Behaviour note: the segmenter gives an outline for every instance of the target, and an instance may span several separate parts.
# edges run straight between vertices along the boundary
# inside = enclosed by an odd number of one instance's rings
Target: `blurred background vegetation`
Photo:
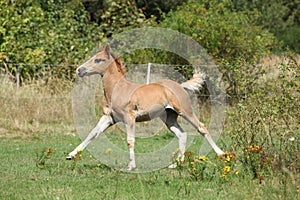
[[[268,1],[258,0],[254,1],[244,0],[164,0],[76,0],[72,1],[62,0],[0,0],[0,67],[11,72],[12,76],[20,75],[22,80],[26,80],[45,69],[44,64],[56,74],[68,73],[87,58],[98,43],[113,35],[133,28],[153,26],[174,29],[191,37],[206,49],[220,67],[224,81],[228,83],[227,94],[234,95],[248,92],[249,81],[257,79],[249,76],[262,73],[262,69],[258,69],[256,64],[265,56],[285,52],[300,53],[299,35],[300,31],[300,0],[272,0]],[[143,50],[124,57],[125,62],[138,63],[153,62],[175,64],[189,64],[175,55],[162,53],[158,50]]]
[[[241,59],[251,61],[271,52],[277,52],[284,50],[289,50],[299,53],[300,49],[299,35],[300,31],[300,0],[272,0],[268,1],[258,0],[254,1],[244,0],[173,0],[95,0],[76,0],[72,1],[62,0],[0,0],[0,62],[15,63],[28,63],[75,64],[80,63],[97,43],[114,34],[137,27],[156,26],[174,29],[188,35],[200,43],[220,62],[239,63]],[[39,69],[26,69],[30,72]]]

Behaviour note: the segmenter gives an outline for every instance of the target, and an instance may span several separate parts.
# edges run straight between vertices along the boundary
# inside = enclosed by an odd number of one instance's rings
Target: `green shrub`
[[[207,50],[209,54],[213,57],[215,62],[220,65],[220,69],[223,74],[223,80],[227,82],[227,92],[229,96],[244,93],[243,82],[249,83],[249,76],[254,70],[257,74],[257,69],[254,64],[263,56],[269,54],[274,47],[278,44],[274,36],[260,26],[255,25],[255,20],[260,14],[254,11],[245,13],[243,12],[234,11],[231,1],[210,1],[206,0],[202,1],[195,1],[191,0],[181,6],[175,11],[169,13],[161,25],[166,28],[170,28],[176,30],[190,36]]]
[[[293,171],[299,171],[299,160],[296,158],[300,151],[299,138],[299,133],[300,115],[299,108],[300,104],[299,100],[300,96],[300,78],[299,80],[300,69],[298,64],[290,60],[290,63],[284,64],[279,64],[276,66],[272,66],[272,70],[277,72],[278,75],[271,76],[266,74],[256,81],[252,86],[252,91],[247,94],[246,98],[230,108],[230,113],[226,132],[232,141],[231,148],[240,153],[242,148],[247,148],[254,145],[262,147],[264,153],[259,155],[262,163],[264,158],[269,158],[272,166],[275,170],[287,169]],[[252,160],[247,160],[248,153],[245,153],[245,158],[244,162],[255,162]],[[258,169],[254,169],[253,172],[257,173]]]
[[[100,32],[96,25],[87,23],[87,14],[83,7],[82,2],[78,0],[70,2],[59,0],[46,2],[33,0],[25,1],[21,0],[17,1],[6,1],[0,0],[0,35],[1,41],[0,46],[1,58],[2,62],[16,63],[20,64],[25,63],[39,64],[44,63],[55,64],[75,64],[81,62],[92,49],[96,41],[98,42],[101,38]],[[22,68],[14,65],[7,65],[10,71],[16,72],[20,73],[22,77],[27,78],[42,69],[36,65],[27,66]]]

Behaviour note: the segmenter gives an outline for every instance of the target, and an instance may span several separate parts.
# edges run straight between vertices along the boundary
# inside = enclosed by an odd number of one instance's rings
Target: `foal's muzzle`
[[[82,77],[86,75],[88,70],[86,67],[79,67],[76,71],[77,75],[80,77]]]

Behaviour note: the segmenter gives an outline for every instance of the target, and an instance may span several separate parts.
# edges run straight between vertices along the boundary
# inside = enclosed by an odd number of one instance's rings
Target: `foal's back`
[[[164,110],[167,107],[174,109],[178,114],[184,113],[185,114],[189,113],[190,114],[192,113],[191,102],[188,94],[182,86],[176,82],[166,79],[167,80],[162,80],[158,82],[147,85],[143,85],[137,88],[135,92],[132,95],[131,99],[131,103],[133,103],[133,109],[137,109],[141,112],[146,112],[152,109],[152,112],[159,112],[154,109],[160,109]]]

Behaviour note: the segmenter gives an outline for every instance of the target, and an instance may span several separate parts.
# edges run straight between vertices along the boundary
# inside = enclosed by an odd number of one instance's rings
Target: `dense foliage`
[[[234,9],[245,12],[250,11],[256,10],[260,14],[260,18],[256,23],[260,25],[264,28],[275,34],[278,39],[284,41],[285,47],[289,48],[295,52],[300,53],[300,41],[299,37],[300,31],[300,0],[268,0],[270,1],[260,0],[251,1],[243,0],[233,0]]]
[[[115,1],[109,0],[84,1],[76,0],[71,2],[64,0],[20,0],[12,1],[0,0],[0,61],[8,63],[46,63],[75,64],[81,62],[98,42],[114,34],[136,27],[150,26],[156,24],[154,18],[158,22],[158,26],[175,29],[192,37],[211,52],[215,58],[235,65],[242,58],[247,60],[259,57],[263,54],[274,48],[274,39],[268,30],[274,33],[279,39],[283,39],[290,48],[297,51],[299,39],[298,35],[299,29],[299,0],[287,1],[272,0],[267,2],[262,0],[251,3],[247,1],[232,1],[228,0],[218,1],[196,1],[192,0],[160,1],[119,0]],[[22,76],[26,73],[33,73],[39,69],[23,69]]]
[[[259,59],[268,54],[281,49],[281,45],[277,38],[284,39],[285,44],[291,43],[290,48],[297,50],[297,34],[299,27],[299,0],[294,0],[290,2],[274,0],[268,3],[259,0],[252,3],[248,1],[214,0],[204,0],[198,1],[194,0],[158,1],[108,0],[84,1],[76,0],[71,2],[64,0],[26,0],[8,1],[0,0],[0,56],[1,68],[5,67],[14,74],[17,72],[25,79],[40,71],[42,67],[36,64],[61,64],[66,66],[81,63],[92,51],[96,44],[117,33],[137,27],[156,26],[173,29],[185,34],[191,37],[205,48],[208,52],[221,67],[223,78],[227,84],[227,93],[234,96],[248,92],[257,77],[252,75],[262,75],[263,69],[256,66]],[[175,55],[157,50],[141,50],[125,56],[125,60],[133,63],[150,62],[155,62],[175,64],[189,64],[182,59]],[[25,67],[23,63],[35,64]]]
[[[16,63],[33,63],[38,64],[43,63],[60,64],[58,63],[70,64],[77,63],[82,60],[94,45],[94,43],[100,39],[99,29],[96,25],[87,23],[87,16],[81,1],[77,0],[68,3],[61,0],[51,1],[22,0],[14,1],[3,1],[0,1],[0,38],[1,44],[0,48],[1,52],[0,60],[3,62]],[[26,67],[19,66],[18,70],[23,77],[27,77],[40,70],[40,69],[34,66]],[[13,69],[16,66],[8,66]]]
[[[32,63],[75,63],[84,57],[92,43],[100,39],[99,34],[96,34],[99,29],[94,24],[87,24],[86,14],[80,1],[72,1],[72,3],[64,3],[59,0],[55,1],[37,1],[33,0],[25,1],[1,1],[1,40],[1,51],[6,54],[5,60],[9,62]]]
[[[12,1],[0,0],[0,61],[3,63],[16,63],[20,64],[24,63],[37,64],[62,64],[67,65],[80,63],[89,54],[99,41],[113,33],[119,32],[126,28],[130,28],[138,26],[146,20],[143,14],[136,9],[134,2],[124,0],[114,1],[107,1],[106,9],[101,16],[101,24],[100,26],[90,21],[88,12],[86,11],[82,1],[78,0],[73,1],[55,0],[22,0]],[[23,67],[20,65],[5,65],[16,74],[16,70],[25,78],[41,70],[41,68],[34,65]]]
[[[234,95],[245,92],[240,90],[245,87],[241,87],[246,81],[249,86],[249,75],[259,71],[254,64],[263,56],[268,54],[274,47],[278,45],[274,36],[267,31],[262,29],[262,27],[255,24],[256,18],[258,18],[257,12],[250,12],[246,13],[233,10],[233,4],[229,1],[220,2],[218,1],[202,1],[202,3],[196,3],[196,1],[190,1],[189,3],[179,7],[175,12],[171,12],[162,23],[162,27],[168,27],[177,30],[193,37],[197,42],[203,46],[214,59],[217,64],[221,64],[222,68],[221,69],[224,75],[223,79],[228,81],[227,93]]]

